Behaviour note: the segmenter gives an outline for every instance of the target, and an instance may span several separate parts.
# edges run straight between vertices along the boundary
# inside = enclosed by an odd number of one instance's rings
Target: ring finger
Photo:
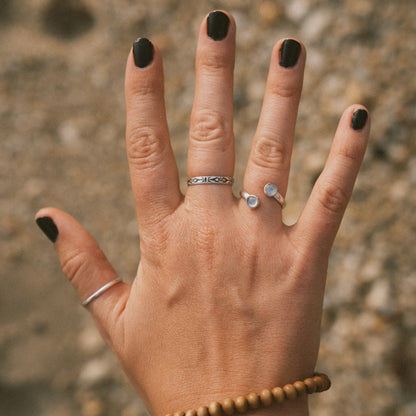
[[[273,50],[262,111],[253,143],[244,179],[245,190],[256,195],[263,194],[263,188],[265,184],[271,182],[276,184],[280,193],[284,196],[286,193],[297,113],[301,94],[306,53],[303,45],[293,39],[286,39],[278,42]]]

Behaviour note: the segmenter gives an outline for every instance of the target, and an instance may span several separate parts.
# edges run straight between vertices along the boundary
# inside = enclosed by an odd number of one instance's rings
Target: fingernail
[[[58,229],[53,221],[50,217],[40,217],[36,219],[36,223],[48,238],[54,243],[55,243],[57,239],[59,234]]]
[[[280,65],[286,68],[293,67],[297,62],[301,51],[301,47],[300,43],[295,40],[291,39],[287,39],[283,41],[280,51]]]
[[[230,21],[227,15],[220,11],[215,11],[210,13],[207,19],[207,32],[208,36],[212,38],[213,40],[218,41],[223,40],[227,35]]]
[[[351,126],[354,130],[358,130],[362,129],[365,126],[368,116],[367,110],[359,109],[354,112],[352,117]]]
[[[140,38],[133,43],[133,53],[135,65],[140,68],[144,68],[152,62],[154,53],[154,48],[152,42],[145,38]]]

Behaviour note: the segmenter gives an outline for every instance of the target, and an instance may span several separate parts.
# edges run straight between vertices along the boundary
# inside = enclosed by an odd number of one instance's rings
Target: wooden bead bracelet
[[[200,406],[197,410],[179,411],[165,416],[221,416],[225,415],[230,416],[237,412],[241,414],[245,413],[251,410],[268,407],[275,403],[280,404],[287,400],[292,401],[305,394],[310,394],[322,392],[327,390],[331,387],[331,382],[328,376],[322,373],[314,373],[313,376],[302,381],[297,381],[292,384],[287,384],[282,387],[276,387],[270,390],[266,389],[261,391],[259,394],[253,393],[233,399],[228,398],[220,402],[215,401],[207,406]]]

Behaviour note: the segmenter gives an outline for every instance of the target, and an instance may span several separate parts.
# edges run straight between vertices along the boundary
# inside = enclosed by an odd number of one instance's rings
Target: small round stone
[[[269,183],[264,186],[264,192],[267,196],[272,197],[277,194],[278,190],[276,185],[272,183]]]
[[[246,201],[248,206],[253,209],[257,207],[259,204],[259,198],[254,195],[249,195]]]
[[[185,416],[195,416],[197,415],[197,411],[195,410],[188,410],[185,414]]]

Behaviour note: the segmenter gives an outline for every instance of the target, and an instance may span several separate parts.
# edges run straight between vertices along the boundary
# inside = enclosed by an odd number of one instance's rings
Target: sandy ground
[[[1,258],[0,299],[0,416],[82,416],[139,415],[145,412],[138,398],[97,333],[89,316],[79,305],[78,298],[61,273],[55,253],[32,219],[41,206],[52,205],[66,210],[80,220],[98,240],[121,276],[132,281],[139,261],[139,242],[124,147],[124,107],[123,84],[125,60],[133,40],[139,36],[149,37],[161,48],[164,58],[168,117],[174,150],[184,183],[188,123],[194,88],[194,57],[198,27],[205,14],[216,7],[226,9],[235,16],[238,28],[235,86],[235,128],[237,155],[235,194],[240,188],[244,167],[259,113],[271,51],[276,40],[291,35],[303,40],[308,51],[303,98],[299,113],[285,221],[295,222],[323,165],[342,109],[358,101],[369,107],[373,123],[371,141],[354,194],[335,245],[330,264],[318,368],[328,371],[334,381],[332,391],[312,399],[312,415],[416,415],[416,314],[416,257],[415,253],[416,209],[416,140],[416,5],[414,0],[302,0],[282,1],[74,0],[0,0],[0,126],[1,142],[0,220]]]

